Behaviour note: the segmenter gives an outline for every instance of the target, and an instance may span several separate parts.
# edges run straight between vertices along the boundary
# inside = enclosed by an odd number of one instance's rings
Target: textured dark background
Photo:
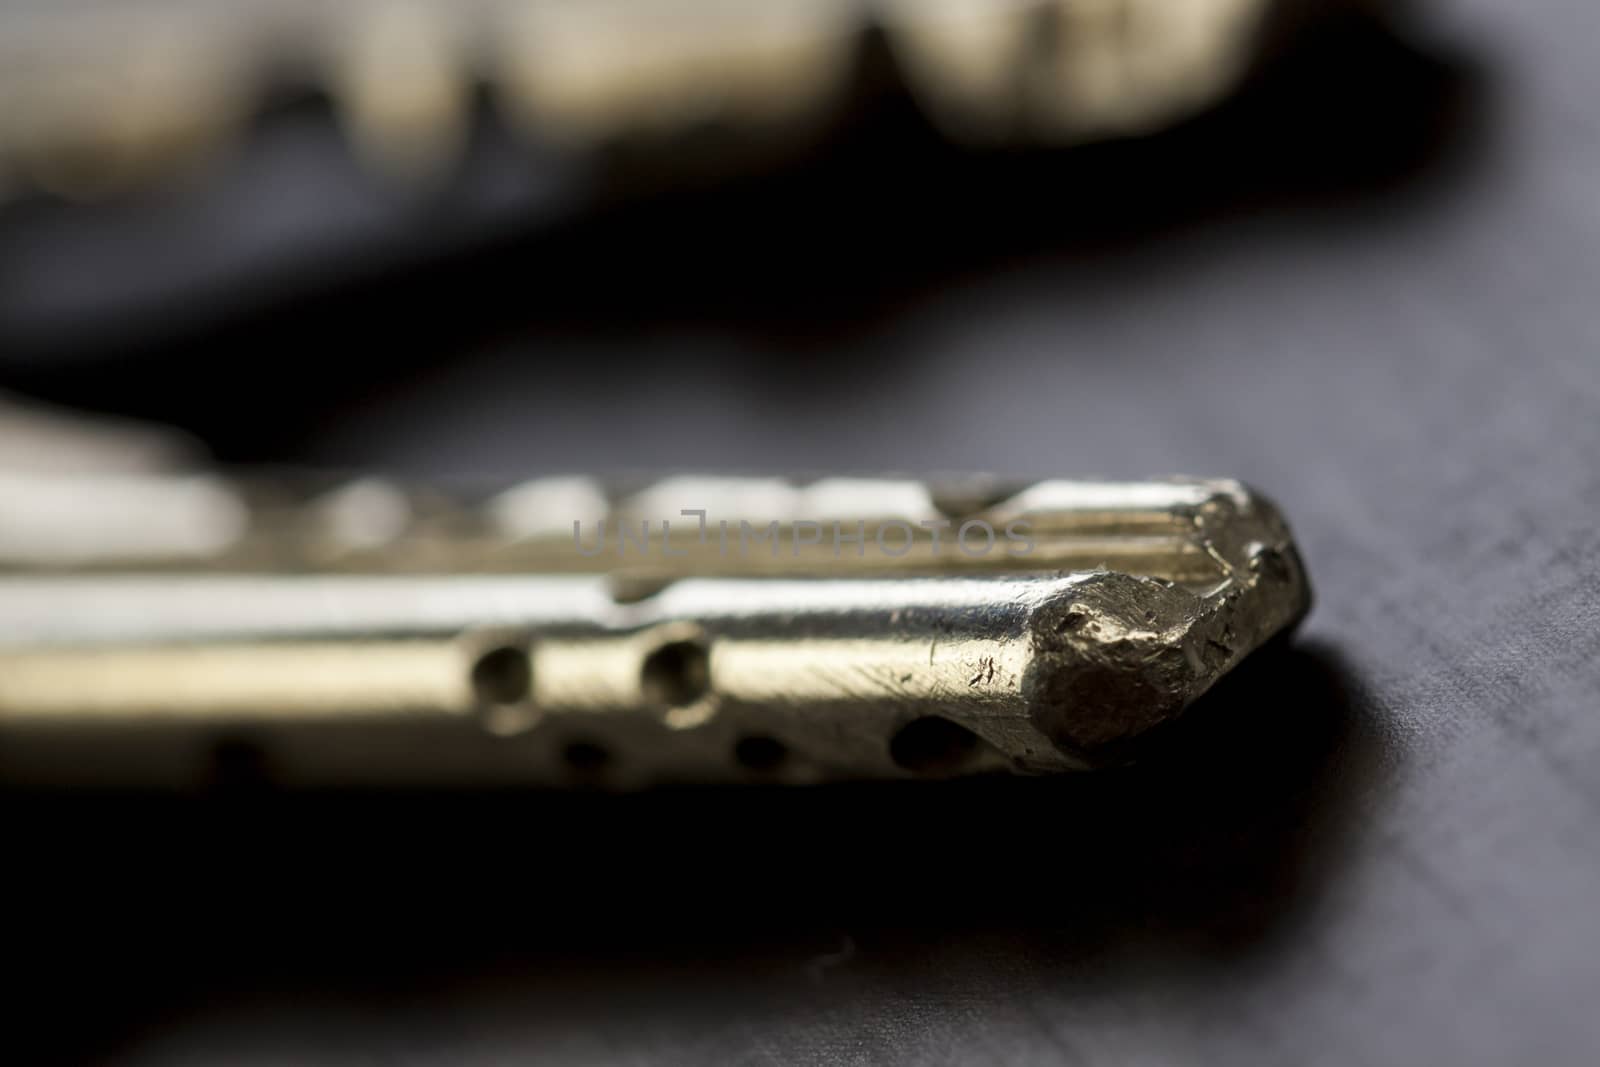
[[[17,798],[8,819],[9,970],[29,988],[12,1011],[40,1052],[173,1062],[1593,1063],[1600,1052],[1600,334],[1600,8],[1590,0],[1440,0],[1402,34],[1356,25],[1330,35],[1215,116],[1146,142],[1074,152],[968,156],[944,147],[902,106],[869,107],[824,156],[768,175],[571,213],[582,172],[481,137],[472,194],[371,207],[312,110],[285,108],[256,142],[261,187],[239,180],[162,225],[33,209],[0,244],[3,385],[187,425],[229,460],[311,462],[461,477],[582,469],[994,469],[1022,474],[1226,474],[1267,488],[1292,518],[1320,594],[1295,642],[1260,655],[1208,699],[1170,750],[1136,770],[1088,779],[786,792],[91,800]],[[273,217],[386,266],[321,290],[296,272],[228,274]],[[162,232],[160,269],[137,267]]]

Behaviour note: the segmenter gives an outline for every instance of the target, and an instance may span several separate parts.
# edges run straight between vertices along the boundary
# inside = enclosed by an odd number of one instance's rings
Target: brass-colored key
[[[538,784],[817,780],[954,774],[1001,769],[1040,774],[1119,762],[1245,657],[1306,613],[1310,589],[1287,527],[1271,504],[1233,481],[930,483],[912,480],[675,478],[623,493],[586,478],[543,479],[473,503],[371,480],[299,494],[202,477],[130,475],[93,480],[0,476],[0,778],[7,782],[181,784],[205,779],[216,751],[247,751],[274,780],[292,784]]]

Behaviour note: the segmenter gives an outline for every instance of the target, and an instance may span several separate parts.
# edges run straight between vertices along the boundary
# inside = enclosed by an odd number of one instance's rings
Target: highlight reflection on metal
[[[359,0],[334,5],[314,0],[201,3],[190,0],[22,2],[0,8],[0,183],[8,176],[66,194],[93,195],[212,149],[249,118],[279,79],[327,88],[362,157],[389,173],[414,174],[446,166],[466,139],[472,91],[488,85],[504,114],[540,141],[583,146],[623,140],[647,142],[715,126],[742,138],[764,132],[786,137],[829,112],[845,94],[867,27],[880,29],[910,91],[950,134],[968,140],[1068,142],[1153,129],[1218,100],[1243,77],[1270,19],[1316,4],[1310,0]]]
[[[1172,718],[1249,653],[1296,623],[1308,608],[1310,590],[1287,528],[1271,505],[1233,481],[1178,480],[1143,483],[1044,482],[1023,486],[830,479],[802,485],[775,479],[672,479],[623,495],[583,478],[538,481],[471,505],[370,480],[302,496],[211,480],[135,474],[75,483],[14,474],[0,480],[0,780],[180,783],[205,775],[218,743],[246,742],[276,779],[292,783],[534,783],[762,780],[795,782],[1007,769],[1033,774],[1124,760],[1131,744]]]

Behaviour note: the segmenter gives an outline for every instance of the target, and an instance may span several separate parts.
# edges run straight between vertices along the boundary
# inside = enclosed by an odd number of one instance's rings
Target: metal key
[[[79,196],[97,195],[210,155],[241,129],[284,80],[326,89],[361,156],[385,173],[412,177],[446,168],[468,140],[474,86],[488,86],[503,114],[533,141],[579,149],[614,143],[657,145],[715,128],[735,139],[804,140],[844,107],[870,30],[880,34],[909,91],[949,135],[966,141],[1070,143],[1148,132],[1195,114],[1230,93],[1282,27],[1325,5],[1313,0],[406,0],[194,2],[190,0],[79,0],[75,2],[13,2],[0,9],[0,178]]]
[[[190,784],[213,773],[217,754],[248,752],[251,765],[284,784],[598,784],[626,788],[660,782],[777,781],[1075,770],[1122,761],[1252,651],[1294,625],[1309,608],[1309,586],[1288,530],[1272,504],[1231,480],[1031,483],[678,478],[622,493],[586,478],[545,479],[474,502],[370,480],[299,493],[208,478],[135,475],[89,480],[0,476],[0,781],[57,784]]]

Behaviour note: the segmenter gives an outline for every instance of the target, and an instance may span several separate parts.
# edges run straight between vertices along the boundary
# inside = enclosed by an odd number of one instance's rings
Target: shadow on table
[[[14,1014],[44,1054],[69,1055],[173,1037],[226,1020],[224,1043],[295,1032],[296,1020],[406,1008],[410,1026],[493,1003],[522,1042],[539,1043],[551,1028],[630,1004],[629,1012],[687,1026],[753,1000],[792,1005],[892,988],[979,996],[1071,975],[1105,989],[1154,983],[1179,970],[1216,982],[1254,958],[1292,947],[1302,919],[1338,872],[1357,798],[1380,783],[1379,731],[1333,652],[1314,646],[1269,648],[1224,681],[1142,765],[1091,776],[784,789],[675,789],[620,796],[584,793],[216,795],[207,798],[10,796],[12,920],[17,930],[7,961],[30,990]]]

